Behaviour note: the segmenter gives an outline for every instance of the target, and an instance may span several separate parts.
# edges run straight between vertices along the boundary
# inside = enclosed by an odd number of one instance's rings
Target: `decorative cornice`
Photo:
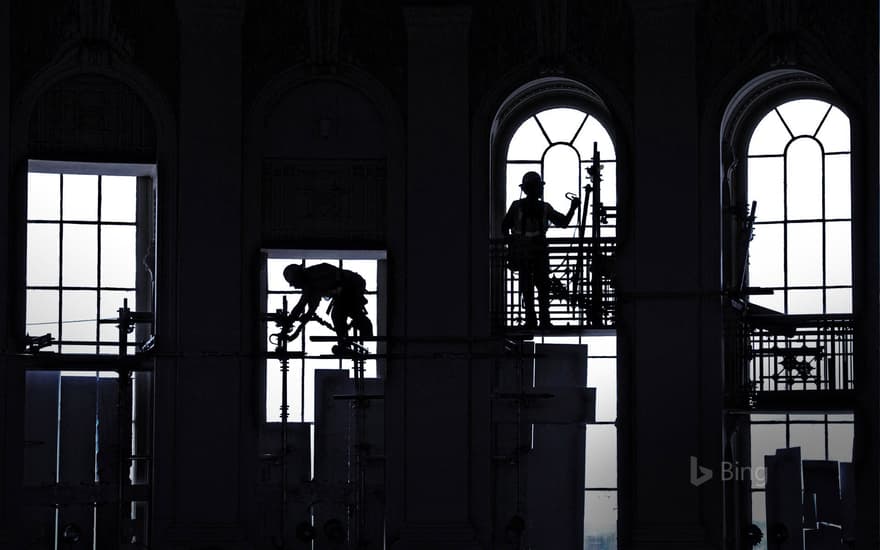
[[[75,15],[68,19],[63,30],[64,35],[56,52],[54,63],[60,63],[66,61],[78,62],[84,65],[107,65],[116,60],[129,63],[133,55],[133,49],[128,39],[120,32],[112,18],[112,0],[80,0]]]
[[[409,32],[418,32],[427,27],[450,28],[468,28],[471,20],[471,8],[467,6],[409,6],[404,8],[405,23]]]
[[[245,0],[177,0],[176,4],[179,18],[184,22],[193,23],[198,23],[200,19],[207,17],[226,19],[242,19],[244,15]]]

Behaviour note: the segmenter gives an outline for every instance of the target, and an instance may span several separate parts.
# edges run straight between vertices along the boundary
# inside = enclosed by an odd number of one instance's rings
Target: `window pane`
[[[616,190],[617,186],[616,175],[616,162],[602,162],[601,200],[605,206],[614,206],[617,204],[616,199]],[[582,186],[590,183],[586,170],[589,164],[582,164],[581,174],[582,176]]]
[[[586,434],[585,484],[587,488],[594,487],[617,487],[616,427],[612,425],[586,425]]]
[[[62,339],[67,340],[76,340],[95,341],[97,334],[97,291],[62,291]]]
[[[47,333],[51,333],[54,339],[58,339],[58,302],[59,292],[55,290],[28,290],[26,296],[26,317],[27,333],[33,336],[42,335]]]
[[[852,313],[853,309],[852,304],[852,289],[830,289],[826,291],[826,313]]]
[[[579,151],[582,161],[587,161],[593,158],[594,142],[597,146],[602,162],[616,160],[615,148],[608,132],[602,124],[594,117],[590,116],[585,123],[573,145]]]
[[[818,314],[823,313],[822,300],[822,290],[792,290],[788,292],[788,309],[787,313],[792,314]]]
[[[821,148],[816,141],[808,138],[803,138],[795,141],[790,145],[786,155],[787,215],[789,220],[806,219],[822,219],[822,199],[823,159]]]
[[[618,500],[616,491],[585,491],[584,550],[615,550],[617,546],[617,536]]]
[[[525,160],[538,161],[541,159],[544,149],[548,147],[549,143],[542,132],[534,117],[530,117],[518,128],[510,142],[507,155],[507,160]]]
[[[98,175],[86,175],[64,174],[63,179],[63,216],[64,220],[97,221],[98,189]]]
[[[27,217],[31,220],[58,220],[60,216],[60,174],[28,173],[28,196]]]
[[[570,143],[585,117],[585,113],[569,108],[554,108],[543,111],[536,116],[553,143],[559,142]]]
[[[761,541],[758,545],[754,546],[754,550],[767,550],[766,504],[765,493],[764,491],[752,492],[752,522],[761,529],[763,536]]]
[[[267,289],[270,291],[281,291],[288,290],[292,288],[283,276],[283,272],[286,266],[295,263],[299,264],[299,261],[286,259],[270,258],[267,261]]]
[[[101,286],[134,288],[135,284],[136,266],[136,228],[132,226],[102,226],[101,243]]]
[[[848,462],[852,461],[852,455],[854,432],[853,424],[829,424],[828,429],[828,459],[843,462]]]
[[[791,137],[775,111],[770,111],[761,121],[756,127],[749,142],[749,148],[748,155],[782,155],[787,144]]]
[[[786,419],[786,415],[782,414],[750,414],[750,421],[754,423],[757,422],[765,421],[784,422]]]
[[[617,392],[616,367],[616,359],[594,358],[588,358],[587,369],[587,387],[596,388],[596,421],[603,422],[612,422],[616,420],[616,396]]]
[[[829,108],[829,104],[823,101],[811,99],[801,99],[790,101],[778,107],[779,112],[794,135],[796,137],[803,135],[813,136],[819,127],[819,125]]]
[[[93,225],[85,225],[63,224],[63,231],[62,246],[63,250],[62,281],[65,286],[97,286],[97,227]]]
[[[824,424],[792,424],[790,427],[790,442],[789,447],[801,447],[801,458],[804,460],[825,460],[825,428]]]
[[[786,437],[785,425],[769,424],[753,424],[751,427],[751,460],[752,472],[756,472],[758,467],[764,467],[764,456],[774,454],[777,449],[785,447]],[[762,476],[755,476],[751,478],[753,488],[763,488],[765,481]]]
[[[318,336],[322,337],[335,336],[335,332],[331,329],[315,321],[312,321],[307,324],[305,331],[306,340],[305,344],[307,354],[312,356],[323,355],[332,355],[332,347],[337,344],[332,341],[323,341],[319,342],[311,341],[311,338]],[[332,361],[320,360],[309,361],[308,365],[313,368],[338,368],[338,364]],[[315,313],[326,322],[330,322],[325,310],[328,302],[322,302]]]
[[[784,217],[784,197],[783,193],[784,167],[784,160],[780,157],[773,157],[769,158],[754,158],[748,160],[748,196],[749,208],[752,201],[757,201],[756,217],[757,221],[782,221]]]
[[[27,285],[31,286],[58,285],[59,267],[59,226],[55,224],[37,224],[29,223],[28,227],[27,244]]]
[[[131,311],[137,311],[136,293],[133,291],[100,291],[100,319],[116,319],[119,315],[118,309],[123,307],[124,299],[128,298],[128,306]],[[117,326],[112,324],[101,324],[100,329],[101,341],[114,343],[119,341],[119,331]],[[129,335],[130,340],[134,335]]]
[[[279,360],[267,360],[266,417],[268,422],[281,422],[280,407],[282,403],[282,379]],[[291,361],[288,376],[288,388],[289,422],[299,422],[301,418],[301,405],[302,369],[300,361]]]
[[[830,219],[839,218],[847,219],[851,217],[851,161],[850,154],[844,155],[826,155],[825,159],[826,167],[826,181],[825,198],[826,218]]]
[[[818,285],[822,284],[822,223],[788,224],[788,246],[787,250],[788,268],[788,284],[792,286]]]
[[[826,285],[852,285],[851,268],[852,264],[851,253],[851,240],[850,222],[831,222],[826,224]]]
[[[580,343],[586,344],[588,347],[588,357],[601,356],[608,356],[612,357],[616,356],[617,346],[617,336],[588,336],[582,338]]]
[[[750,244],[749,251],[749,286],[779,287],[784,285],[783,255],[779,252],[783,251],[783,225],[756,225],[753,239]]]
[[[101,176],[101,221],[128,222],[135,222],[137,201],[136,178],[128,176]]]
[[[797,422],[808,421],[814,422],[818,421],[821,422],[825,420],[824,414],[789,414],[789,420],[793,422]]]
[[[832,107],[828,115],[816,136],[822,142],[826,153],[850,151],[850,126],[848,118],[841,110],[836,107]]]
[[[580,165],[576,151],[567,145],[558,145],[549,149],[546,154],[544,164],[544,200],[561,213],[567,212],[570,202],[564,195],[569,192],[577,195],[581,182]]]
[[[780,313],[784,313],[785,309],[784,299],[784,295],[783,291],[775,290],[772,295],[753,295],[749,297],[749,301],[754,304],[773,310]]]

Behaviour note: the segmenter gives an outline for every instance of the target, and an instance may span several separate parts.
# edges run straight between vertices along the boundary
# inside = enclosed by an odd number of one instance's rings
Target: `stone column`
[[[248,448],[251,425],[245,418],[254,408],[249,406],[249,374],[238,354],[241,348],[241,324],[242,274],[241,227],[242,213],[242,0],[177,0],[180,25],[179,198],[177,347],[184,355],[173,368],[162,369],[157,376],[157,431],[173,431],[173,438],[161,437],[164,444],[157,449],[157,493],[164,497],[155,510],[160,547],[177,548],[219,542],[227,544],[244,541],[250,500],[242,485],[243,460]]]
[[[406,335],[410,338],[430,337],[463,338],[469,334],[469,297],[471,270],[468,262],[470,241],[468,200],[470,196],[469,152],[468,38],[470,10],[459,7],[420,6],[405,8],[408,44],[408,138],[405,272]],[[396,487],[388,509],[400,511],[388,519],[391,548],[438,548],[463,549],[476,547],[469,511],[469,360],[427,359],[410,356],[404,363],[389,365],[388,414],[402,414],[396,430],[398,456],[389,458],[389,476],[403,476],[389,481],[389,487]],[[461,349],[461,345],[450,342],[429,345],[432,351]],[[408,344],[407,351],[413,354],[428,350],[416,344]]]
[[[721,441],[720,360],[720,248],[702,238],[707,224],[718,224],[719,211],[708,201],[699,177],[699,108],[696,79],[695,4],[693,0],[633,0],[635,43],[634,71],[633,186],[629,237],[620,250],[621,277],[619,289],[623,298],[620,310],[621,362],[629,371],[628,410],[620,412],[630,432],[623,434],[630,461],[622,465],[622,549],[713,548],[720,536],[711,523],[721,524],[721,514],[713,495],[718,491],[718,478],[699,488],[690,483],[690,456],[717,472]],[[714,380],[720,391],[706,399],[706,380]]]
[[[13,373],[4,354],[0,356],[0,430],[0,473],[0,516],[0,547],[13,547],[16,521],[20,510],[22,450],[21,446],[22,430],[20,426],[22,398],[14,396],[23,392],[22,375],[17,367]],[[10,220],[22,220],[24,215],[10,211],[17,204],[14,200],[11,186],[14,180],[10,160],[10,82],[11,78],[10,55],[10,39],[0,40],[0,130],[0,177],[0,203],[4,211],[0,218],[0,296],[0,352],[11,352],[16,332],[10,321],[11,303],[9,292],[11,274],[9,269],[22,264],[22,259],[10,258]],[[10,37],[10,6],[7,2],[0,7],[0,36]]]

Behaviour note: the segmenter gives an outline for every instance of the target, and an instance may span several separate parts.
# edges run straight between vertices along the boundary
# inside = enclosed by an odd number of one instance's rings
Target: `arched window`
[[[517,208],[529,208],[522,204],[512,207],[515,202],[526,197],[521,186],[524,175],[530,172],[538,173],[544,182],[541,199],[562,217],[570,212],[571,198],[576,198],[579,206],[566,226],[556,226],[556,219],[546,232],[549,304],[540,315],[542,328],[613,328],[613,261],[616,231],[617,157],[611,134],[603,121],[609,117],[603,105],[593,96],[584,96],[578,101],[567,98],[555,102],[547,98],[520,105],[495,127],[500,129],[494,137],[495,151],[493,200],[495,237],[507,232],[517,233],[515,223]],[[533,304],[524,271],[516,269],[517,255],[516,242],[497,246],[493,274],[494,325],[504,330],[530,327]],[[541,285],[532,281],[537,293],[539,310]],[[507,230],[502,220],[507,217]]]
[[[726,114],[725,135],[740,163],[732,163],[734,212],[748,211],[753,222],[751,242],[742,217],[735,217],[739,232],[733,286],[745,281],[748,307],[739,310],[738,327],[728,335],[735,341],[728,358],[729,382],[738,398],[730,405],[737,426],[731,435],[740,443],[730,449],[734,462],[749,464],[748,497],[733,496],[739,487],[733,481],[730,506],[741,507],[743,525],[756,524],[764,532],[764,541],[755,547],[765,549],[769,525],[779,522],[785,507],[778,495],[779,485],[766,484],[765,467],[778,468],[783,458],[799,460],[802,483],[813,483],[817,474],[812,468],[819,460],[834,463],[839,472],[841,487],[851,484],[854,417],[846,402],[854,386],[854,336],[852,288],[852,249],[851,136],[849,116],[829,98],[835,97],[829,85],[814,75],[793,71],[779,71],[760,77],[743,89]]]
[[[585,185],[591,183],[585,169],[592,163],[594,151],[598,152],[602,165],[601,203],[607,207],[616,207],[616,159],[614,146],[608,131],[598,119],[580,109],[568,107],[550,107],[528,117],[516,128],[507,147],[505,165],[505,208],[522,196],[520,185],[523,175],[530,171],[539,172],[545,182],[544,200],[563,213],[569,203],[566,194],[573,193],[583,202]],[[569,228],[549,228],[548,237],[571,237],[573,229]],[[610,223],[601,225],[601,236],[614,237],[613,218]],[[588,237],[592,224],[591,216],[586,219]],[[573,219],[572,226],[577,224]]]
[[[562,215],[570,208],[570,196],[577,196],[580,206],[567,227],[550,226],[546,234],[551,279],[560,291],[551,294],[550,307],[551,326],[542,324],[538,333],[530,333],[520,291],[520,274],[506,261],[512,244],[501,238],[495,241],[492,281],[496,328],[541,347],[538,356],[519,365],[527,372],[514,391],[533,391],[540,386],[542,373],[559,372],[558,385],[585,386],[596,391],[596,415],[579,436],[558,440],[539,423],[529,425],[536,465],[543,446],[551,446],[557,459],[554,468],[530,470],[528,476],[541,476],[548,484],[566,475],[566,458],[578,446],[585,465],[565,479],[583,481],[583,507],[572,514],[583,513],[582,543],[584,548],[616,548],[618,511],[617,400],[617,344],[613,314],[612,270],[590,269],[598,261],[612,266],[616,234],[618,160],[607,107],[592,91],[578,83],[560,78],[528,84],[510,96],[496,116],[491,143],[493,159],[491,181],[492,237],[503,235],[502,219],[514,203],[526,196],[520,186],[526,173],[536,171],[544,182],[542,199]],[[534,509],[525,522],[533,545],[539,538],[545,517]],[[602,167],[598,198],[588,170],[594,163],[594,156]],[[507,485],[496,487],[496,497],[502,504],[514,497],[506,490]],[[572,295],[594,296],[598,286],[600,300],[579,303]],[[510,365],[499,366],[499,381],[509,376]],[[501,449],[512,442],[500,434],[495,444]],[[529,507],[542,505],[538,495],[530,495]],[[582,372],[577,367],[579,354],[585,349]],[[581,349],[563,360],[563,350]],[[548,414],[557,413],[550,402],[546,404]],[[602,304],[598,315],[589,307]],[[579,270],[581,278],[578,284],[572,280]],[[578,254],[583,262],[578,268]]]
[[[772,294],[751,295],[750,302],[787,314],[852,313],[851,239],[850,125],[848,117],[836,106],[818,99],[796,99],[776,105],[759,120],[747,143],[747,192],[749,204],[757,202],[754,237],[751,243],[748,271],[750,286],[772,290]]]

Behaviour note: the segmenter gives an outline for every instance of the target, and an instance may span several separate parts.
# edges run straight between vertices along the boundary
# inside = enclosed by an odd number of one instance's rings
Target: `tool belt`
[[[532,269],[547,261],[548,249],[546,238],[542,236],[532,236],[510,235],[507,240],[507,253],[506,264],[509,269],[513,271],[528,270]]]

